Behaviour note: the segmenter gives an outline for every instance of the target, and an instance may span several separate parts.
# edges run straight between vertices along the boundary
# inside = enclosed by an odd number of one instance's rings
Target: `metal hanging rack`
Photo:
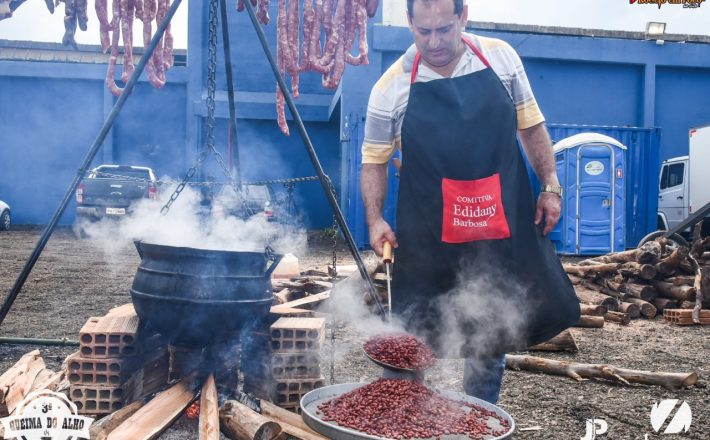
[[[131,93],[174,15],[183,0],[174,0],[151,40],[142,57],[98,133],[59,205],[44,230],[0,309],[0,326],[1,326],[70,202],[73,195]],[[375,304],[380,315],[384,320],[387,316],[383,305],[378,296],[372,279],[369,274],[338,204],[334,187],[330,178],[324,171],[292,97],[282,76],[279,71],[263,31],[258,22],[251,2],[245,0],[244,4],[273,73],[283,94],[299,133],[334,215],[334,219],[345,239],[367,288],[367,293]],[[225,63],[227,70],[230,107],[230,139],[236,142],[236,116],[231,76],[231,57],[229,49],[225,0],[219,0],[221,4],[223,35],[225,39]],[[240,177],[237,165],[236,179],[225,165],[219,153],[214,147],[214,138],[211,143],[209,141],[198,157],[198,166],[209,152],[213,152],[235,190],[239,193],[239,186]],[[197,170],[193,166],[178,187],[181,191]],[[216,28],[215,35],[209,39],[210,50],[216,58]],[[171,203],[180,195],[177,189],[161,212],[169,210]],[[211,16],[216,17],[216,0],[210,0]],[[46,340],[61,345],[66,344],[65,340]],[[25,338],[11,338],[15,344]],[[27,338],[27,343],[32,343],[33,338]],[[214,117],[214,108],[210,109]],[[238,153],[234,157],[238,162]]]

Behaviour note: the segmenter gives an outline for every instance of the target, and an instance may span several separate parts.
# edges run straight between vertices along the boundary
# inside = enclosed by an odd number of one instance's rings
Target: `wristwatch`
[[[547,184],[541,186],[541,192],[544,192],[553,193],[559,196],[560,197],[562,197],[563,191],[563,190],[562,186],[558,185],[553,185]]]

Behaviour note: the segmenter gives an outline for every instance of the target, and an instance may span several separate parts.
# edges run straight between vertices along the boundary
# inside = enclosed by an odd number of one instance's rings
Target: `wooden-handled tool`
[[[392,297],[391,299],[391,275],[390,266],[393,262],[393,249],[391,244],[385,240],[383,248],[383,263],[385,264],[387,279],[388,308],[388,315],[391,320]]]

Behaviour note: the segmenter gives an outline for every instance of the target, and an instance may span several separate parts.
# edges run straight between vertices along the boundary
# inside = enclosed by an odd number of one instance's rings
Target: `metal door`
[[[577,195],[576,244],[578,254],[600,254],[612,252],[614,240],[614,229],[613,225],[614,213],[614,176],[615,152],[612,146],[605,144],[587,144],[579,147],[577,151]]]
[[[659,181],[659,193],[658,200],[659,212],[664,213],[669,230],[685,219],[687,213],[686,188],[686,170],[685,161],[664,163]]]

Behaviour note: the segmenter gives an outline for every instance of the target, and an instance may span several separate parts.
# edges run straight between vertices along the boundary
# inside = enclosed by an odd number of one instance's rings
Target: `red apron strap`
[[[485,66],[489,68],[491,67],[489,62],[476,46],[472,42],[466,38],[462,36],[462,41],[471,48],[471,49]],[[416,80],[418,72],[418,68],[421,60],[421,53],[417,51],[414,59],[413,64],[411,75],[410,84],[413,84]]]
[[[416,80],[419,65],[421,58],[421,52],[417,51],[413,62],[413,66],[412,68],[410,84],[413,84]]]

